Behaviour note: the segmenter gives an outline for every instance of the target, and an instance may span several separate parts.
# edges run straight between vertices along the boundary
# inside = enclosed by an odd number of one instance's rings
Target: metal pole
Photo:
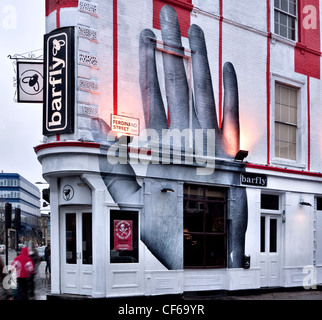
[[[6,263],[7,267],[9,265],[8,260],[8,230],[7,225],[5,229],[6,245]]]

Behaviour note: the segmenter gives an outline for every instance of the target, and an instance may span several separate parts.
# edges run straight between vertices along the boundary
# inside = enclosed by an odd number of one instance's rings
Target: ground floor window
[[[184,268],[197,268],[226,267],[227,263],[227,236],[226,232],[227,208],[227,192],[225,188],[207,187],[188,184],[184,186]]]
[[[110,242],[111,246],[110,255],[110,259],[111,263],[135,263],[139,262],[138,243],[138,212],[134,211],[116,210],[111,210],[110,215]]]

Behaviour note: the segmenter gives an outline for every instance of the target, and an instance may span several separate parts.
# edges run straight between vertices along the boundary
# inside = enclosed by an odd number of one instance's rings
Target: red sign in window
[[[114,250],[118,251],[121,250],[132,250],[133,248],[133,221],[131,220],[114,220]]]

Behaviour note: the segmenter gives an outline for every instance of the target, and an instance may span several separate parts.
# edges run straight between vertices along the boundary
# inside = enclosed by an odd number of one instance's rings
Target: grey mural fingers
[[[245,253],[245,236],[247,228],[248,220],[248,211],[246,189],[244,188],[233,188],[232,187],[230,197],[235,200],[231,202],[231,206],[229,216],[228,232],[229,236],[228,239],[229,243],[228,247],[230,248],[229,257],[229,268],[243,268],[243,257]]]
[[[192,64],[194,83],[194,87],[195,107],[200,126],[204,129],[214,129],[218,130],[218,126],[215,103],[212,84],[212,80],[209,65],[204,34],[201,28],[196,25],[192,25],[190,28],[188,33],[190,45],[192,52]]]
[[[165,111],[163,103],[158,78],[155,58],[156,36],[151,30],[145,29],[140,33],[139,54],[140,73],[139,76],[143,107],[146,125],[146,127],[157,131],[161,138],[161,130],[168,127],[167,117]]]
[[[237,78],[235,70],[233,66],[230,62],[226,62],[223,69],[224,95],[223,115],[222,130],[223,137],[225,145],[226,154],[230,157],[234,157],[239,150],[240,144],[239,112],[238,87]]]
[[[177,15],[175,10],[167,5],[160,10],[160,19],[162,39],[165,44],[165,50],[169,52],[163,52],[163,58],[165,78],[166,96],[169,108],[170,118],[170,128],[173,129],[175,128],[181,130],[189,128],[189,94],[187,78],[183,61],[182,55],[184,51],[182,46],[180,29]]]

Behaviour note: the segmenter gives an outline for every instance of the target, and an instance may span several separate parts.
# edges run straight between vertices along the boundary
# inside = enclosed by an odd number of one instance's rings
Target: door
[[[261,287],[271,287],[280,286],[280,259],[281,235],[280,237],[281,229],[281,221],[280,216],[265,214],[261,214],[260,231],[260,277]]]
[[[92,295],[92,278],[93,274],[92,261],[92,213],[79,210],[69,210],[61,213],[61,248],[62,256],[61,265],[62,273],[61,282],[62,293]]]

